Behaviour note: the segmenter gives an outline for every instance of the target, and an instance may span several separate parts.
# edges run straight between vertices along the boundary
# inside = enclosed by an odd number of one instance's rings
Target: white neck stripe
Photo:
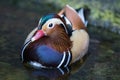
[[[24,46],[22,50],[22,54],[21,55],[22,59],[22,63],[24,60],[23,56],[25,48],[31,43],[31,40],[27,42]]]
[[[60,68],[63,63],[65,59],[66,54],[65,53],[64,51],[62,61],[60,63],[57,67],[58,68]]]
[[[70,61],[70,59],[71,55],[69,49],[68,51],[68,57],[66,65],[63,67],[67,67],[67,66]]]

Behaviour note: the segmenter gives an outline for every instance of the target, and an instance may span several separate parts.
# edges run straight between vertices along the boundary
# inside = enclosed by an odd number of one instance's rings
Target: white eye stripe
[[[43,26],[47,24],[48,24],[52,23],[53,25],[58,24],[63,24],[65,26],[63,22],[59,19],[57,18],[51,18],[53,19],[49,19]]]
[[[46,22],[43,26],[47,25],[51,23],[53,23],[53,25],[57,24],[62,24],[67,34],[68,34],[68,31],[64,23],[58,18],[54,18],[50,19],[47,21]],[[55,26],[53,26],[53,27],[54,27]]]

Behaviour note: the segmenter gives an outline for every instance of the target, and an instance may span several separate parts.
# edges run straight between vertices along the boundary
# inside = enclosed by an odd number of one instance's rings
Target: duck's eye
[[[47,26],[50,28],[53,28],[54,27],[53,23],[51,23]]]

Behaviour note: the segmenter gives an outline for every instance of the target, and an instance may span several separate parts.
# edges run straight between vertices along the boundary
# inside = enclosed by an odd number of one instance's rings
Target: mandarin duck
[[[48,68],[54,67],[58,68],[62,67],[66,67],[71,64],[77,61],[83,57],[86,53],[88,49],[89,43],[89,36],[86,30],[87,21],[85,20],[84,13],[84,9],[82,8],[78,11],[74,10],[73,8],[68,5],[66,5],[59,13],[55,14],[48,14],[42,17],[39,22],[37,27],[30,32],[25,41],[24,44],[21,54],[22,62],[24,63],[28,63],[33,66],[35,67]]]

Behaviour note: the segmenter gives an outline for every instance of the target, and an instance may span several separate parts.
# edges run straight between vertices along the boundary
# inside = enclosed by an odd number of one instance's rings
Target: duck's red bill
[[[37,40],[44,36],[45,34],[42,30],[38,30],[34,36],[33,36],[31,40],[32,42]]]

